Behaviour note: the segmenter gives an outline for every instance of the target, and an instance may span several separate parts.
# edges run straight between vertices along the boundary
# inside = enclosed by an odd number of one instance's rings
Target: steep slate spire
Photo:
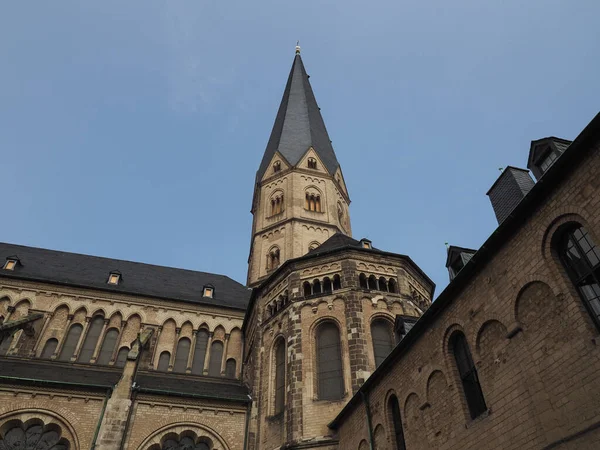
[[[287,161],[293,166],[297,164],[308,149],[312,146],[331,175],[334,174],[339,165],[313,92],[300,55],[299,47],[296,47],[296,53],[283,96],[269,140],[261,163],[257,173],[257,180],[261,180],[276,151],[280,152]]]

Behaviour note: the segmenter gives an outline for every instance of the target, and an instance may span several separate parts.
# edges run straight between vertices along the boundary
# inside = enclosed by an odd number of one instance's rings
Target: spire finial
[[[297,44],[295,48],[295,54],[298,55],[299,55],[301,51],[301,47],[299,45],[299,41],[298,39]]]

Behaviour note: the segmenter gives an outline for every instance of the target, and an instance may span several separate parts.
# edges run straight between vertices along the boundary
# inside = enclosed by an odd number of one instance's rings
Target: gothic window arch
[[[208,376],[219,377],[221,374],[221,366],[223,354],[223,343],[219,341],[213,341],[211,345],[210,358],[209,365],[209,369]]]
[[[461,331],[457,331],[450,337],[450,347],[455,360],[456,365],[461,382],[464,396],[469,410],[471,419],[474,419],[486,411],[487,408],[477,373],[465,335]]]
[[[596,326],[600,329],[600,248],[596,244],[585,227],[576,223],[564,227],[556,241],[556,249],[562,263],[579,293],[580,297]]]
[[[174,372],[185,373],[187,366],[189,353],[191,345],[190,338],[184,337],[178,341],[176,349],[175,358],[173,369]]]
[[[88,363],[91,362],[95,349],[103,329],[105,320],[104,315],[95,315],[91,320],[91,321],[78,357],[78,362]]]
[[[56,349],[58,345],[58,340],[54,338],[51,338],[46,341],[40,357],[43,359],[50,359],[56,350]]]
[[[73,355],[80,338],[83,328],[81,324],[75,324],[70,327],[65,339],[63,346],[58,359],[62,361],[69,361]]]
[[[193,359],[192,366],[192,370],[191,370],[193,374],[202,375],[203,373],[204,365],[208,343],[209,336],[209,332],[205,329],[200,329],[197,333]]]
[[[0,449],[21,450],[70,450],[71,446],[68,440],[62,436],[62,428],[54,423],[46,424],[40,419],[32,419],[24,423],[19,420],[9,422],[9,424],[4,426],[5,430],[0,437]]]
[[[228,378],[235,378],[236,376],[236,360],[233,358],[229,358],[226,362],[226,370],[225,370],[227,379]]]
[[[363,273],[362,272],[359,276],[359,284],[360,288],[367,289],[368,289],[368,284],[366,275]]]
[[[129,348],[126,346],[122,347],[121,347],[117,355],[115,362],[115,366],[118,367],[124,367],[127,360],[127,357],[129,352]]]
[[[396,395],[391,395],[388,401],[388,413],[390,417],[393,431],[392,439],[392,443],[395,447],[393,448],[396,450],[406,450],[404,435],[400,410],[399,403]]]
[[[307,297],[311,295],[312,295],[312,287],[310,283],[311,282],[305,281],[303,284],[303,288],[304,296]]]
[[[341,289],[341,280],[340,275],[336,274],[335,274],[333,278],[333,291]]]
[[[107,331],[98,356],[97,360],[97,364],[108,365],[111,360],[114,350],[116,346],[119,335],[119,331],[115,328],[112,328]]]
[[[171,357],[170,352],[166,351],[163,351],[160,355],[157,370],[163,372],[167,372],[169,367]]]
[[[267,255],[267,270],[270,271],[276,269],[280,264],[280,252],[279,248],[276,246],[270,249]]]
[[[338,400],[344,397],[344,384],[340,334],[338,326],[333,321],[325,321],[318,326],[316,330],[316,358],[317,376],[318,398],[322,400]]]
[[[274,395],[274,415],[276,415],[283,412],[285,403],[285,384],[286,362],[286,353],[285,342],[283,338],[279,338],[274,348],[274,364],[275,368],[274,373],[273,387]]]
[[[307,167],[311,169],[317,169],[317,161],[315,158],[310,157],[307,161]]]
[[[394,345],[394,336],[392,324],[387,320],[379,318],[374,320],[371,324],[371,336],[373,347],[376,368],[378,367],[389,354],[392,350]]]

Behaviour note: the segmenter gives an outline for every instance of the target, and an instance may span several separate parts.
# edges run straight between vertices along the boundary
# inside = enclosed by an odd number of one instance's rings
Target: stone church
[[[0,450],[272,450],[276,449],[365,450],[462,449],[600,449],[600,210],[600,114],[572,141],[550,137],[531,142],[526,170],[509,165],[487,193],[500,224],[479,250],[449,245],[446,263],[451,282],[432,304],[435,285],[409,256],[378,249],[369,240],[352,238],[349,186],[334,152],[298,48],[270,137],[256,175],[251,211],[253,218],[246,287],[226,276],[120,260],[0,243]]]

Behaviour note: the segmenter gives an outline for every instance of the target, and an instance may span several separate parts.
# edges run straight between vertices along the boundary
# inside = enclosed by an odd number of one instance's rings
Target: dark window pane
[[[92,320],[83,344],[81,348],[80,353],[78,359],[79,362],[89,363],[92,357],[97,344],[104,325],[104,318],[101,316],[95,316]]]
[[[102,365],[108,365],[111,359],[113,353],[116,346],[119,335],[119,331],[113,327],[112,329],[108,330],[106,334],[96,362]]]
[[[50,359],[51,357],[54,353],[55,352],[58,345],[58,340],[54,338],[52,338],[47,341],[41,354],[41,358],[46,359]]]
[[[341,280],[339,275],[334,275],[333,282],[333,290],[336,290],[341,289]]]
[[[231,358],[226,361],[226,377],[231,378],[235,378],[236,376],[236,363],[235,359]]]
[[[283,341],[280,341],[276,348],[275,357],[275,364],[276,368],[275,379],[275,414],[282,412],[284,408],[285,398],[285,350],[285,345]]]
[[[317,366],[318,388],[318,395],[320,399],[334,400],[341,399],[344,393],[343,371],[342,369],[341,348],[339,331],[336,325],[329,322],[327,322],[319,326],[317,333]]]
[[[393,348],[393,336],[392,325],[386,321],[382,320],[375,320],[371,326],[371,334],[373,345],[376,367],[378,367],[392,350]]]
[[[83,328],[80,324],[72,325],[68,332],[63,346],[60,355],[58,359],[62,361],[69,361],[72,356],[79,341]]]
[[[174,364],[173,371],[176,372],[185,373],[187,367],[187,363],[191,344],[190,340],[187,338],[181,338],[178,343],[176,351]]]
[[[124,367],[127,360],[127,357],[129,352],[129,348],[127,347],[122,347],[118,352],[115,364],[116,367]]]
[[[395,445],[397,450],[406,450],[403,431],[400,410],[398,401],[396,396],[394,395],[390,397],[389,404],[394,430]]]
[[[359,276],[359,283],[360,287],[365,289],[368,287],[367,284],[367,280],[366,275],[361,273]]]
[[[208,342],[209,334],[206,330],[203,329],[198,331],[196,339],[192,368],[192,373],[200,375],[203,373],[204,364]]]
[[[5,336],[0,344],[0,355],[5,355],[8,350],[9,349],[12,342],[13,337],[12,333],[11,335]]]
[[[159,371],[165,372],[168,370],[171,356],[169,352],[167,351],[163,351],[160,355],[158,364],[157,369]]]
[[[217,377],[221,375],[221,366],[223,354],[223,344],[218,341],[211,344],[211,349],[209,367],[209,371],[208,375]]]
[[[327,277],[326,277],[323,282],[323,292],[327,293],[332,292],[332,285],[331,280]]]
[[[459,332],[454,335],[452,343],[453,351],[457,365],[467,403],[472,420],[483,413],[487,409],[479,381],[478,382],[477,371],[473,362],[469,348],[464,334]]]

